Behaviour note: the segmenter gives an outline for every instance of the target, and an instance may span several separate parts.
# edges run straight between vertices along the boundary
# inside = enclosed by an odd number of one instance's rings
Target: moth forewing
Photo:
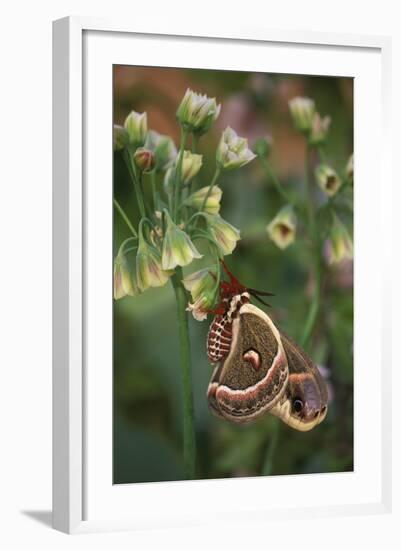
[[[215,379],[211,388],[211,407],[218,410],[228,420],[239,423],[246,422],[254,419],[272,408],[280,399],[285,391],[289,374],[286,356],[279,332],[268,315],[252,304],[246,303],[239,308],[237,317],[232,322],[232,337],[230,351],[222,363],[218,378],[217,387]]]
[[[276,405],[271,409],[271,413],[277,416],[286,423],[293,428],[302,431],[309,431],[324,420],[327,413],[328,401],[327,385],[319,371],[311,359],[304,350],[285,334],[281,331],[281,338],[287,358],[289,369],[289,375],[287,387],[282,397]]]

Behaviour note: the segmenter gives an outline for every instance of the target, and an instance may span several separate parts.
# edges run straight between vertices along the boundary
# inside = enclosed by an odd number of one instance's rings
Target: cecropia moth
[[[216,415],[236,423],[250,422],[268,411],[278,417],[293,428],[306,432],[321,422],[327,414],[328,395],[325,381],[312,361],[304,351],[286,335],[278,329],[268,315],[250,302],[251,295],[262,301],[261,296],[270,295],[243,286],[225,267],[230,280],[221,283],[220,294],[220,303],[215,312],[215,316],[210,328],[207,341],[207,352],[214,369],[207,393],[210,408]]]

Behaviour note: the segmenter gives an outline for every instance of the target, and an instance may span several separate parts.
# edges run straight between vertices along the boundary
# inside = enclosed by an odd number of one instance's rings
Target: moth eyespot
[[[251,349],[249,350],[243,354],[243,360],[250,363],[252,367],[256,370],[260,368],[261,362],[260,354],[255,350]]]
[[[296,414],[300,414],[302,412],[304,405],[303,401],[302,400],[297,398],[298,399],[294,399],[292,405],[293,410]]]

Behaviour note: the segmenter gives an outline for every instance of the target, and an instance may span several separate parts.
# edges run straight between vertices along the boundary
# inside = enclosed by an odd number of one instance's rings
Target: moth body
[[[250,301],[249,293],[244,292],[239,295],[236,295],[231,298],[223,298],[222,302],[227,308],[224,313],[215,315],[215,317],[210,327],[207,339],[207,351],[209,359],[211,363],[216,363],[224,359],[229,353],[231,345],[232,335],[232,325],[233,321],[237,316],[242,305]]]

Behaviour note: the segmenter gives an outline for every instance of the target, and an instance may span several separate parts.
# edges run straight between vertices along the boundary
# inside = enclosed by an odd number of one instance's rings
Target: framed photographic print
[[[346,514],[387,510],[390,504],[390,442],[385,419],[389,409],[390,362],[382,291],[387,279],[385,196],[390,196],[386,147],[389,40],[382,38],[250,31],[186,33],[172,28],[171,33],[90,19],[66,18],[54,24],[54,527],[69,532],[201,523],[205,512],[215,520],[248,521],[310,513]],[[372,263],[371,249],[381,260]],[[288,494],[303,496],[289,501]]]

